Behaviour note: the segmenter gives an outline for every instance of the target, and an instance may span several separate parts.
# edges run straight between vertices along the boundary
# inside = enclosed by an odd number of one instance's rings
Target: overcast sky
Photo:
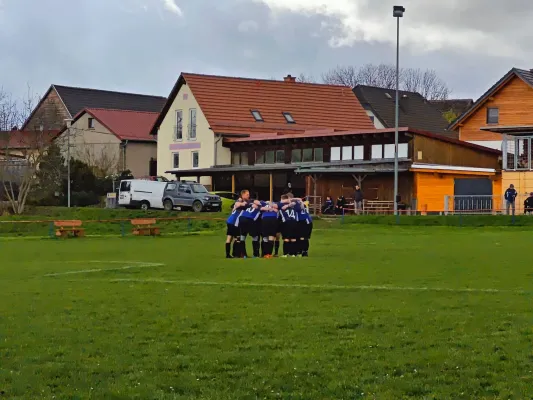
[[[16,96],[21,96],[29,84],[35,93],[43,93],[51,83],[162,95],[167,96],[181,71],[267,78],[303,73],[320,77],[321,73],[337,65],[361,65],[367,63],[395,63],[395,21],[392,16],[392,6],[401,2],[385,0],[0,0],[0,85]],[[532,26],[533,0],[405,0],[406,13],[401,22],[401,62],[403,66],[435,69],[453,90],[452,97],[478,97],[512,67],[533,68]]]

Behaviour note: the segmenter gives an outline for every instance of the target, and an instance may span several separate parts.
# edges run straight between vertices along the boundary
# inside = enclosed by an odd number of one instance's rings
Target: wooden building
[[[238,137],[232,136],[223,138],[223,146],[231,151],[231,165],[219,165],[208,168],[184,169],[173,169],[165,171],[179,178],[210,176],[213,183],[213,190],[235,192],[245,188],[249,189],[262,199],[276,199],[290,186],[295,195],[317,196],[323,199],[327,196],[351,198],[356,184],[361,186],[366,200],[393,201],[394,157],[394,129],[370,130],[347,131],[325,130],[285,134],[272,133]],[[414,211],[443,212],[445,196],[462,195],[490,195],[501,192],[500,167],[500,151],[442,136],[409,128],[399,128],[399,192],[402,202]]]

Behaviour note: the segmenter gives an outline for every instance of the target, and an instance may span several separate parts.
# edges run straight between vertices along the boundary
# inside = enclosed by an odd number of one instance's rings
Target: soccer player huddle
[[[308,256],[310,240],[313,226],[311,216],[302,199],[296,198],[290,193],[283,195],[279,202],[269,202],[251,199],[249,190],[243,190],[235,204],[231,213],[227,220],[226,258],[248,258],[246,242],[247,236],[251,237],[252,245],[252,253],[254,258],[270,258],[278,256],[281,237],[283,241],[283,257]]]

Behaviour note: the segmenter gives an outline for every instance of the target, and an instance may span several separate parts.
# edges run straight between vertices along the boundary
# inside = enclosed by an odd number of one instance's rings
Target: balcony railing
[[[196,140],[197,134],[196,130],[197,126],[196,124],[189,124],[188,127],[188,134],[187,138],[190,140]]]
[[[177,125],[175,126],[174,127],[174,141],[179,141],[183,139],[183,126],[181,125]]]
[[[503,156],[503,169],[508,171],[533,170],[533,154],[532,143],[533,136],[504,136],[502,148]]]

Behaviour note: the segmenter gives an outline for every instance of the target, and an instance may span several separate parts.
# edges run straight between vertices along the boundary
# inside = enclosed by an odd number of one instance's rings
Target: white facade
[[[178,169],[187,170],[197,168],[209,168],[215,165],[225,165],[231,163],[231,153],[229,149],[222,146],[222,139],[215,135],[188,85],[184,83],[181,88],[164,118],[159,128],[157,136],[157,147],[158,175],[172,179],[176,177],[172,174],[167,174],[166,171]],[[200,183],[210,186],[212,182],[210,177],[202,177]],[[193,175],[192,177],[182,179],[197,179]],[[179,127],[181,118],[181,130]]]

